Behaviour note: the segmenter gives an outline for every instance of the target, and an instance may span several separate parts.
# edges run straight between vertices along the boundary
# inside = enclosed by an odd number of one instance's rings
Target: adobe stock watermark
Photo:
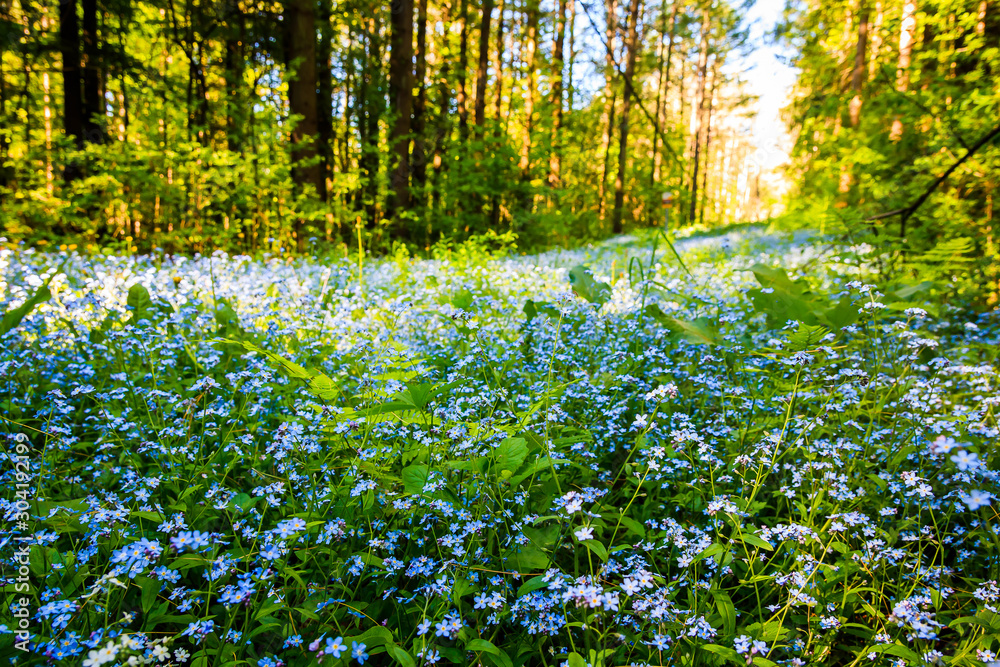
[[[12,534],[16,531],[17,536],[12,538],[14,576],[7,582],[13,581],[13,588],[15,595],[11,603],[15,640],[14,646],[17,650],[27,652],[29,648],[30,632],[30,608],[32,589],[32,583],[30,573],[30,544],[31,540],[29,507],[34,491],[31,481],[30,460],[31,448],[26,435],[19,433],[13,436],[14,444],[13,453],[8,453],[7,458],[14,466],[13,484],[14,498],[9,505],[8,520],[14,524]]]

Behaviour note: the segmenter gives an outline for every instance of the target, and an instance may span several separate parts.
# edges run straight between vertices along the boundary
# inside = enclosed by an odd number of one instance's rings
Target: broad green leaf
[[[589,302],[597,304],[603,304],[610,300],[612,291],[610,285],[601,281],[596,280],[589,268],[582,265],[578,265],[569,270],[569,281],[575,293]]]
[[[417,494],[422,493],[428,479],[429,473],[429,467],[425,465],[412,465],[403,469],[402,476],[405,491],[409,494]]]
[[[723,622],[723,628],[724,636],[730,636],[734,633],[736,624],[736,612],[735,607],[728,593],[717,590],[712,593],[715,600],[717,610]]]
[[[403,648],[394,644],[387,647],[387,651],[394,660],[404,667],[415,667],[416,664],[414,658]]]
[[[512,561],[517,571],[522,573],[543,570],[550,566],[551,560],[545,552],[534,546],[529,545],[520,547],[520,551],[510,554],[509,560]]]
[[[349,645],[353,642],[364,643],[369,649],[375,646],[392,645],[394,642],[393,635],[388,629],[379,626],[375,626],[356,636],[345,639],[345,643]]]
[[[134,323],[145,319],[149,319],[153,306],[152,300],[148,291],[143,285],[137,283],[131,286],[128,292],[126,303],[128,307],[132,309],[132,317],[131,321]]]
[[[587,663],[583,657],[577,653],[574,652],[569,654],[567,662],[569,667],[588,667]]]
[[[762,538],[752,533],[743,533],[741,537],[744,543],[750,545],[769,551],[773,550],[774,547],[768,542]]]
[[[481,652],[486,652],[495,655],[499,655],[500,651],[495,645],[487,640],[479,638],[475,638],[468,642],[464,647],[466,651]]]
[[[746,665],[746,661],[735,650],[731,648],[713,644],[707,644],[700,647],[703,650],[718,655],[723,658],[728,662],[741,665]]]
[[[601,562],[607,562],[608,554],[606,547],[598,541],[594,540],[584,540],[580,542],[588,549],[600,558]]]
[[[546,578],[542,575],[530,578],[523,583],[519,588],[515,596],[519,598],[535,590],[547,587],[549,582],[544,579]]]
[[[494,452],[497,458],[498,465],[501,470],[506,470],[513,472],[519,468],[528,454],[528,448],[525,438],[506,438],[500,444]]]

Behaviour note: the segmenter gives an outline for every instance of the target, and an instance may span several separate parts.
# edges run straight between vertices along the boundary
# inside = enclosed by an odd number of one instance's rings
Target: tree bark
[[[711,155],[710,151],[712,135],[711,130],[712,116],[714,97],[717,87],[717,82],[719,66],[717,57],[714,62],[712,74],[712,84],[708,98],[708,104],[706,112],[706,123],[704,149],[705,161],[702,180],[701,191],[701,200],[699,206],[699,224],[704,224],[704,213],[707,200],[708,175],[709,171]]]
[[[640,9],[640,0],[631,0],[628,19],[626,48],[627,52],[627,60],[624,81],[623,106],[619,132],[619,145],[618,168],[615,187],[615,201],[613,215],[613,233],[619,234],[624,230],[622,221],[624,201],[624,188],[627,164],[627,150],[629,126],[629,115],[633,92],[632,86],[637,52],[638,30],[638,20]]]
[[[909,87],[909,72],[912,50],[915,37],[916,25],[916,0],[905,0],[900,28],[899,47],[899,53],[897,65],[896,90],[901,93],[906,93]],[[903,125],[900,115],[895,116],[890,133],[890,140],[899,141],[903,134]]]
[[[235,152],[242,151],[245,123],[245,105],[243,101],[243,84],[245,29],[244,16],[235,2],[227,5],[226,21],[228,28],[225,38],[224,49],[224,75],[226,87],[226,137],[228,150]]]
[[[661,58],[660,63],[657,94],[656,117],[658,127],[661,131],[665,124],[671,63],[676,31],[676,22],[681,0],[674,0],[669,22],[669,35],[665,58]],[[651,186],[661,180],[662,156],[658,148],[659,132],[654,132],[652,149],[653,157],[653,167],[651,171]],[[666,0],[665,0],[661,11],[665,21]],[[662,55],[662,33],[661,35],[661,57]]]
[[[460,0],[460,15],[461,25],[459,47],[456,102],[459,119],[459,132],[463,140],[467,132],[468,122],[467,97],[467,70],[468,48],[468,0]]]
[[[60,48],[62,59],[62,70],[64,87],[63,112],[64,129],[67,135],[73,138],[76,149],[82,149],[84,136],[82,86],[80,67],[80,39],[76,0],[68,0],[59,3],[60,35]],[[76,169],[67,166],[66,180],[72,180],[80,175]]]
[[[486,94],[488,79],[489,49],[491,16],[494,6],[493,0],[484,0],[480,26],[478,60],[476,86],[476,94],[474,108],[474,120],[478,133],[482,136],[482,127],[485,122],[485,112]]]
[[[392,192],[387,208],[387,213],[391,218],[409,207],[409,138],[411,126],[413,76],[413,9],[412,0],[399,0],[392,5],[389,70],[389,98],[394,107],[394,122],[390,132],[391,150],[395,157],[391,181]]]
[[[427,160],[425,142],[426,138],[425,117],[426,110],[427,88],[426,82],[427,16],[428,0],[418,0],[417,21],[416,57],[415,73],[417,94],[413,103],[413,115],[412,128],[414,136],[411,161],[413,185],[422,190],[426,183]]]
[[[866,79],[866,54],[868,38],[868,9],[864,0],[860,0],[859,13],[858,31],[854,64],[851,81],[851,88],[854,94],[849,104],[849,117],[851,128],[856,127],[859,123],[862,104],[862,89]]]
[[[83,53],[82,73],[83,77],[83,136],[87,143],[100,144],[104,142],[104,124],[102,120],[106,115],[102,89],[102,78],[98,31],[98,16],[96,0],[82,0],[82,31]]]
[[[561,180],[561,154],[560,135],[563,113],[563,62],[567,0],[558,0],[558,4],[553,49],[551,102],[553,106],[553,119],[550,150],[548,184],[552,187],[558,186]]]
[[[696,99],[696,108],[692,110],[692,119],[695,125],[693,133],[691,192],[689,206],[688,219],[689,223],[693,223],[695,218],[698,189],[699,164],[701,145],[701,138],[705,122],[705,96],[709,43],[710,19],[707,9],[702,9],[702,18],[698,68],[698,77]]]
[[[318,89],[317,112],[318,151],[321,157],[319,181],[322,185],[318,192],[323,201],[328,201],[327,182],[332,179],[335,168],[335,137],[333,125],[333,106],[334,88],[332,70],[332,46],[333,32],[331,23],[332,17],[332,0],[319,0],[319,41],[317,51],[317,85]]]
[[[317,154],[316,140],[317,130],[316,22],[313,0],[291,0],[286,7],[286,36],[289,41],[286,50],[288,61],[285,65],[294,71],[294,76],[289,77],[288,86],[289,107],[292,114],[302,117],[291,132],[293,170],[294,178],[298,187],[307,192],[312,187],[317,195],[323,191],[319,164],[304,165],[300,163],[312,160]],[[302,253],[306,249],[307,236],[314,231],[303,219],[296,221],[295,228],[298,251]]]
[[[610,169],[610,152],[614,126],[617,88],[615,88],[616,74],[616,68],[613,53],[617,35],[618,21],[616,0],[607,0],[606,9],[606,42],[605,67],[606,73],[604,93],[605,107],[602,120],[602,126],[604,130],[602,141],[603,151],[602,177],[599,183],[598,193],[599,205],[599,219],[604,222],[606,211],[607,181]]]
[[[519,165],[522,181],[530,181],[530,158],[532,142],[532,133],[534,126],[534,108],[537,91],[537,74],[535,62],[536,58],[539,16],[539,0],[528,0],[525,8],[526,20],[526,55],[525,60],[527,87],[524,112],[525,129],[521,147]]]

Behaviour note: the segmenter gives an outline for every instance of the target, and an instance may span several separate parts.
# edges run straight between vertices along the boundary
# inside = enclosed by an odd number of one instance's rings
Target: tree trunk
[[[558,7],[556,19],[556,28],[553,47],[551,102],[553,106],[553,120],[551,136],[548,183],[552,187],[558,186],[561,179],[561,158],[560,131],[562,123],[563,107],[563,62],[567,0],[558,0]]]
[[[306,192],[311,188],[318,194],[324,191],[318,163],[307,166],[301,162],[312,160],[318,154],[315,142],[317,131],[316,23],[313,0],[291,0],[286,7],[287,62],[286,66],[294,71],[294,77],[289,77],[288,86],[289,107],[292,114],[302,117],[291,132],[293,171],[293,176],[297,186]],[[302,252],[306,249],[307,237],[315,232],[303,219],[296,220],[295,227],[298,251]]]
[[[568,0],[569,26],[569,59],[566,68],[566,94],[567,98],[566,107],[570,114],[570,121],[572,118],[572,113],[574,102],[574,93],[573,68],[576,55],[576,45],[575,22],[577,12],[575,0]]]
[[[627,52],[627,60],[624,81],[623,106],[619,132],[619,142],[618,171],[615,186],[615,201],[613,215],[613,233],[620,234],[623,230],[622,220],[624,201],[624,190],[628,152],[627,148],[629,127],[629,115],[632,96],[638,93],[632,87],[637,51],[637,40],[638,20],[640,9],[640,0],[631,0],[628,20],[626,48]]]
[[[457,79],[457,88],[456,101],[459,120],[459,132],[463,140],[467,132],[468,121],[467,98],[467,70],[468,48],[468,0],[460,0],[460,17],[461,23]]]
[[[539,0],[528,0],[525,8],[526,18],[526,37],[527,41],[525,63],[527,83],[527,92],[525,101],[524,116],[525,130],[521,146],[519,166],[522,180],[526,181],[530,180],[530,157],[534,124],[534,108],[537,91],[537,74],[535,62],[536,58],[539,16]]]
[[[97,0],[82,0],[82,25],[83,59],[82,67],[83,83],[83,131],[85,142],[99,144],[104,143],[104,132],[105,102],[103,98],[98,28]]]
[[[335,157],[334,152],[335,138],[333,124],[333,104],[334,90],[332,70],[332,46],[333,32],[331,23],[332,17],[332,0],[319,0],[319,41],[317,50],[318,80],[317,119],[318,149],[321,159],[319,180],[322,185],[318,192],[323,201],[328,201],[327,182],[332,179],[335,168]]]
[[[705,162],[703,172],[701,191],[701,200],[699,206],[699,224],[704,224],[704,212],[708,197],[707,187],[708,185],[708,177],[711,155],[710,151],[712,134],[711,133],[711,127],[714,98],[717,87],[717,82],[719,66],[717,57],[714,62],[712,74],[712,84],[708,98],[708,104],[706,112],[706,123],[704,148]]]
[[[415,83],[417,90],[417,95],[413,103],[413,117],[412,128],[414,136],[411,161],[413,185],[422,190],[426,183],[427,160],[425,142],[426,138],[425,117],[426,110],[427,88],[426,82],[427,16],[428,0],[418,0],[417,19],[416,64]]]
[[[674,0],[669,22],[669,34],[665,58],[661,58],[660,63],[657,96],[656,119],[658,128],[662,130],[665,125],[671,63],[676,31],[676,22],[681,0]],[[652,154],[653,152],[653,168],[651,174],[651,186],[661,180],[662,156],[658,148],[659,132],[654,132]],[[665,0],[661,11],[665,19]],[[661,56],[662,54],[662,33],[661,35]]]
[[[504,54],[504,14],[505,4],[504,0],[500,0],[498,8],[498,19],[496,35],[496,59],[494,65],[496,80],[496,85],[494,111],[493,143],[498,147],[501,143],[500,137],[503,131],[502,120],[503,76]],[[494,190],[491,199],[491,209],[490,220],[492,228],[497,228],[501,221],[501,196],[499,190]]]
[[[394,3],[390,16],[391,23],[389,71],[389,99],[394,106],[395,118],[390,134],[391,150],[395,157],[395,163],[392,174],[391,185],[392,192],[387,209],[387,215],[393,216],[409,208],[409,141],[412,105],[413,69],[413,9],[412,0],[399,0],[398,4]]]
[[[606,192],[610,158],[610,151],[615,119],[616,95],[617,91],[615,84],[617,74],[613,54],[617,34],[618,22],[616,0],[607,0],[606,11],[606,44],[605,65],[606,73],[604,93],[605,107],[602,120],[602,126],[604,130],[602,142],[603,152],[602,176],[598,187],[599,209],[599,218],[603,223],[606,213]]]
[[[482,127],[485,121],[485,113],[486,93],[488,78],[489,50],[491,16],[494,6],[493,0],[484,0],[480,27],[478,61],[476,85],[476,95],[474,107],[474,121],[480,135],[482,135]]]
[[[82,86],[80,67],[80,39],[76,0],[68,0],[59,3],[60,35],[60,48],[62,59],[62,70],[64,86],[63,114],[64,128],[67,135],[73,139],[77,149],[82,149],[84,136]],[[67,166],[65,178],[70,181],[79,176],[78,169]]]
[[[897,65],[896,90],[901,93],[906,93],[909,87],[909,71],[912,51],[916,28],[916,0],[905,0],[900,28],[898,64]],[[890,133],[890,140],[899,141],[903,134],[903,126],[900,116],[895,116]]]
[[[688,216],[688,222],[694,224],[698,191],[699,162],[701,146],[701,138],[705,122],[705,94],[708,58],[710,21],[707,9],[702,9],[701,42],[699,51],[698,76],[696,99],[696,108],[692,110],[692,119],[695,125],[693,135],[691,191]]]
[[[228,5],[226,20],[228,28],[225,38],[224,49],[224,76],[226,87],[226,137],[228,150],[235,152],[242,150],[245,124],[246,105],[243,101],[243,87],[244,57],[245,29],[244,17],[237,5]]]
[[[860,0],[858,30],[854,66],[851,79],[851,88],[854,94],[849,104],[849,118],[851,127],[857,127],[859,122],[862,104],[862,90],[866,77],[866,54],[868,38],[868,9],[864,0]]]

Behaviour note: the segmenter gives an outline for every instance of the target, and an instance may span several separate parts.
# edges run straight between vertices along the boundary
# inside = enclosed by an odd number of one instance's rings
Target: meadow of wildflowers
[[[584,250],[476,259],[390,260],[370,265],[216,255],[190,258],[92,256],[0,250],[0,439],[3,449],[0,548],[4,580],[0,657],[18,665],[471,665],[970,665],[1000,665],[997,382],[998,317],[922,300],[918,289],[869,283],[863,248],[837,248],[745,231],[678,242],[678,254],[627,238]]]

